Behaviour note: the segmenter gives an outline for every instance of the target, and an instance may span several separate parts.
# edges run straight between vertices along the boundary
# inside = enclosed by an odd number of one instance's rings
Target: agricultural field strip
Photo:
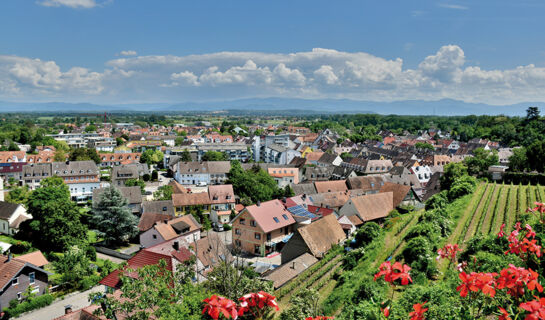
[[[461,236],[459,240],[462,239],[461,244],[458,240],[459,245],[463,245],[463,243],[467,242],[475,233],[476,228],[480,220],[483,210],[488,204],[493,192],[494,186],[490,184],[487,189],[480,202],[478,207],[473,213],[473,215],[465,227],[465,231]]]
[[[481,215],[481,217],[476,229],[475,234],[480,233],[485,235],[488,234],[491,222],[494,212],[497,208],[498,198],[500,193],[501,185],[496,184],[492,195],[487,206],[482,210],[484,211]]]
[[[504,222],[506,211],[505,211],[507,204],[508,197],[510,190],[510,186],[503,185],[501,191],[499,198],[499,204],[496,211],[489,229],[489,233],[497,234],[501,226]]]
[[[516,198],[515,200],[516,192],[513,186],[511,185],[509,186],[508,187],[508,193],[503,215],[503,222],[505,225],[505,230],[507,230],[511,224],[512,223],[511,218],[515,211]]]
[[[471,220],[474,214],[481,202],[485,193],[489,190],[489,184],[480,184],[477,189],[470,201],[463,214],[459,219],[455,229],[451,234],[446,243],[458,243],[459,239],[461,238],[463,233],[467,227],[467,225]]]

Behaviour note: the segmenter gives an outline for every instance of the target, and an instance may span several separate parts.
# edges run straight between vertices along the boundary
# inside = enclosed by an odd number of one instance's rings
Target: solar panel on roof
[[[296,216],[303,217],[311,219],[314,219],[318,217],[299,205],[296,206],[292,207],[287,209],[290,213]]]

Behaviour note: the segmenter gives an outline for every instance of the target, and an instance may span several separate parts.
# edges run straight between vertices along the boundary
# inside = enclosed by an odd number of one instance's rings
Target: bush
[[[96,261],[97,257],[96,250],[93,246],[90,245],[85,248],[85,255],[88,259],[92,261]]]
[[[414,238],[422,237],[426,238],[433,249],[435,249],[438,243],[441,234],[441,230],[438,226],[431,222],[426,222],[417,224],[410,229],[408,233],[405,237],[405,240],[408,241]]]
[[[93,275],[86,277],[81,280],[78,285],[80,287],[77,289],[84,291],[89,289],[93,287],[98,284],[98,283],[102,278],[101,276],[97,275]]]
[[[362,227],[358,231],[355,236],[357,246],[365,246],[375,239],[381,235],[382,231],[382,229],[377,223],[373,222],[368,222]]]
[[[352,270],[357,264],[360,259],[364,256],[365,252],[366,251],[362,248],[358,248],[347,253],[343,258],[343,268],[346,270]]]
[[[53,296],[49,294],[45,294],[40,296],[35,297],[31,297],[21,303],[17,304],[13,304],[10,301],[10,307],[4,310],[8,318],[16,317],[22,313],[37,309],[42,308],[51,304],[54,300]],[[16,305],[13,307],[11,306]]]
[[[443,191],[441,192],[436,194],[432,196],[426,201],[425,205],[425,209],[428,210],[434,209],[443,208],[448,204],[447,191]]]
[[[229,231],[232,230],[232,226],[226,223],[227,224],[223,224],[223,227],[225,231]]]
[[[450,201],[452,201],[465,195],[473,193],[476,187],[477,183],[476,178],[469,176],[463,176],[455,181],[452,185],[448,192],[448,197]]]
[[[151,175],[151,180],[153,181],[157,181],[158,179],[158,172],[155,170],[154,170]]]
[[[401,255],[404,261],[408,264],[416,271],[424,273],[429,277],[433,276],[437,272],[434,263],[435,259],[434,252],[430,243],[428,239],[422,236],[418,236],[410,240],[402,252]]]
[[[143,181],[147,182],[150,181],[151,177],[150,174],[147,173],[142,176]]]

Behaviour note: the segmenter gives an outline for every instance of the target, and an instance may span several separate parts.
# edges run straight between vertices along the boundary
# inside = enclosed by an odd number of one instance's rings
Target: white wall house
[[[13,235],[18,231],[19,227],[22,222],[32,218],[32,216],[26,212],[26,209],[22,205],[18,204],[9,203],[0,201],[0,234],[4,234]]]
[[[417,177],[422,186],[424,186],[428,183],[431,178],[432,174],[433,174],[431,168],[428,166],[416,166],[418,167],[413,167],[411,168],[411,172]]]

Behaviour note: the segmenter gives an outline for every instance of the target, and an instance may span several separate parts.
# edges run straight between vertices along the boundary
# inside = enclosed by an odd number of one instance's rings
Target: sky
[[[419,1],[395,0],[371,1],[276,0],[272,1],[246,0],[215,1],[153,0],[0,0],[0,101],[44,101],[107,103],[142,103],[233,100],[237,99],[274,97],[316,99],[346,99],[380,101],[457,99],[467,102],[502,104],[545,101],[545,0]]]

